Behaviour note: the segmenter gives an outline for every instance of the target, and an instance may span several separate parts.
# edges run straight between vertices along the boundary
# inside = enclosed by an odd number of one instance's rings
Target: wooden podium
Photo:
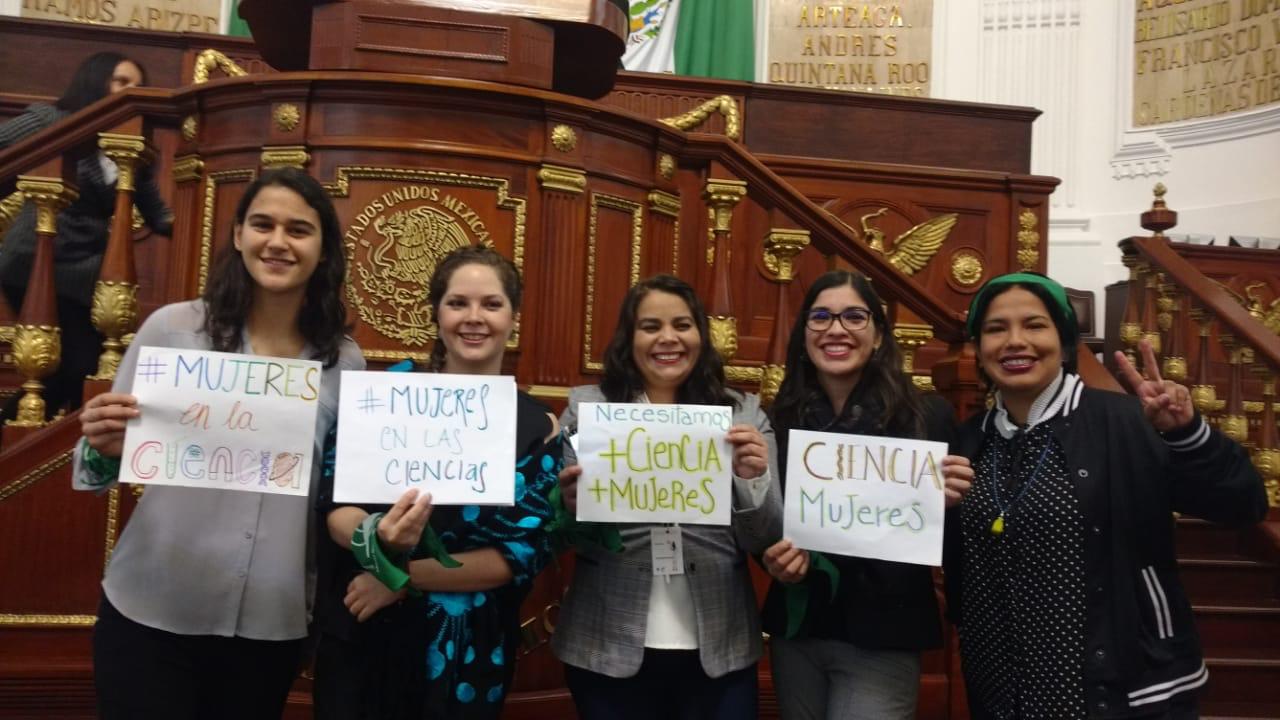
[[[408,73],[497,82],[549,90],[594,99],[610,92],[625,44],[628,14],[625,0],[498,0],[479,3],[456,0],[244,0],[239,7],[263,56],[276,70],[363,70]]]

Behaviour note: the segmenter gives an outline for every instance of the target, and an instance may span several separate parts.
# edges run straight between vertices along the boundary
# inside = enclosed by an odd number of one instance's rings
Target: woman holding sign
[[[959,508],[959,523],[948,523],[946,574],[950,616],[959,626],[963,667],[974,717],[984,718],[1144,717],[1153,718],[1198,718],[1196,693],[1207,677],[1189,603],[1177,577],[1172,525],[1174,511],[1241,525],[1261,520],[1267,508],[1262,484],[1243,448],[1206,424],[1194,408],[1187,388],[1161,379],[1152,347],[1142,342],[1145,379],[1120,352],[1115,359],[1135,397],[1085,387],[1076,372],[1077,322],[1062,286],[1040,274],[1020,273],[993,278],[973,297],[967,327],[976,346],[980,372],[995,394],[995,407],[972,418],[963,426],[961,449],[975,461],[974,490]]]
[[[625,524],[616,528],[578,522],[569,535],[578,538],[574,573],[552,641],[553,652],[566,664],[566,677],[581,719],[666,717],[734,720],[755,717],[757,701],[756,661],[761,653],[760,630],[746,556],[760,552],[780,531],[780,504],[774,482],[773,432],[757,398],[726,389],[722,362],[711,344],[708,319],[692,288],[677,278],[661,274],[634,285],[624,299],[615,333],[605,353],[604,374],[599,385],[574,388],[561,421],[566,428],[577,429],[580,403],[595,402],[669,404],[731,406],[733,426],[724,434],[731,449],[732,497],[719,500],[731,505],[730,525],[679,525]],[[583,467],[574,464],[561,474],[563,496],[570,511],[580,512],[588,486],[578,487]]]
[[[306,498],[242,491],[158,485],[146,489],[116,545],[103,582],[103,595],[94,632],[95,684],[102,718],[279,717],[302,657],[312,601],[311,508]],[[341,288],[346,271],[339,220],[322,186],[300,170],[268,170],[248,186],[236,209],[232,245],[218,257],[202,299],[164,306],[147,317],[121,362],[112,391],[89,399],[81,416],[84,438],[75,452],[74,479],[79,487],[104,488],[118,478],[126,422],[148,412],[132,394],[140,349],[150,346],[317,360],[323,364],[315,423],[311,487],[316,487],[322,438],[335,420],[340,371],[365,366],[358,347],[344,335],[347,319]]]
[[[543,527],[554,514],[548,498],[562,463],[559,426],[546,407],[521,391],[516,400],[515,468],[514,505],[432,507],[430,495],[409,489],[391,508],[340,506],[333,501],[333,463],[329,457],[318,503],[333,540],[324,547],[332,559],[332,571],[322,575],[319,614],[320,634],[314,694],[317,718],[386,720],[427,718],[492,719],[499,717],[512,680],[520,636],[518,611],[537,574],[550,558],[549,536]],[[440,331],[429,363],[431,372],[495,376],[501,374],[505,347],[515,329],[523,288],[514,264],[489,247],[467,245],[440,258],[428,286],[428,300]]]
[[[931,570],[928,566],[806,551],[784,538],[765,550],[762,561],[776,582],[771,585],[764,609],[764,629],[770,633],[772,666],[781,715],[786,720],[915,718],[920,669],[920,651],[941,646],[941,629]],[[780,466],[786,469],[790,429],[953,442],[952,409],[939,396],[921,396],[902,369],[902,355],[891,334],[882,302],[864,275],[834,270],[819,277],[808,290],[789,337],[786,374],[771,412],[779,434]],[[941,466],[947,507],[957,504],[968,489],[972,472],[966,457],[945,456]]]

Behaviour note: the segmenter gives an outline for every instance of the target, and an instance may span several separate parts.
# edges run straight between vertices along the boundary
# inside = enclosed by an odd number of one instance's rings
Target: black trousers
[[[702,667],[697,650],[664,650],[646,649],[642,666],[636,675],[628,678],[615,678],[565,664],[565,677],[581,720],[739,720],[756,718],[758,714],[758,678],[755,664],[717,678],[708,677]]]
[[[275,720],[281,716],[290,686],[299,669],[305,640],[265,641],[234,637],[180,635],[144,626],[123,616],[103,597],[93,635],[94,677],[101,720],[222,720]]]

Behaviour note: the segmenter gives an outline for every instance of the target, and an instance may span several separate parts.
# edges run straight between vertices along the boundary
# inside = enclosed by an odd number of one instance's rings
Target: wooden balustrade
[[[1121,330],[1124,341],[1132,350],[1140,339],[1150,340],[1157,351],[1163,376],[1179,382],[1190,382],[1193,403],[1212,425],[1250,449],[1255,465],[1264,477],[1272,507],[1280,507],[1280,465],[1275,412],[1275,382],[1280,363],[1280,337],[1266,323],[1256,301],[1246,306],[1246,298],[1202,271],[1203,265],[1190,262],[1183,254],[1215,251],[1239,252],[1231,248],[1174,247],[1162,233],[1175,225],[1177,214],[1166,206],[1164,185],[1157,185],[1152,209],[1143,214],[1143,227],[1154,232],[1151,237],[1132,237],[1119,243],[1130,271],[1130,289]],[[1195,337],[1194,362],[1188,362],[1187,337]],[[1272,261],[1280,268],[1280,259],[1262,255],[1251,262]]]

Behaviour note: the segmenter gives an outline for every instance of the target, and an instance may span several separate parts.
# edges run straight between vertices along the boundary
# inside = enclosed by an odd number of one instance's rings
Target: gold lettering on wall
[[[932,0],[891,3],[813,3],[794,0],[772,0],[769,11],[768,83],[913,96],[928,96],[931,70]]]
[[[116,26],[157,31],[219,33],[221,24],[222,4],[219,0],[22,0],[21,17]]]
[[[1148,126],[1244,111],[1280,102],[1280,0],[1136,0],[1134,47],[1134,96],[1133,121],[1136,126]]]

